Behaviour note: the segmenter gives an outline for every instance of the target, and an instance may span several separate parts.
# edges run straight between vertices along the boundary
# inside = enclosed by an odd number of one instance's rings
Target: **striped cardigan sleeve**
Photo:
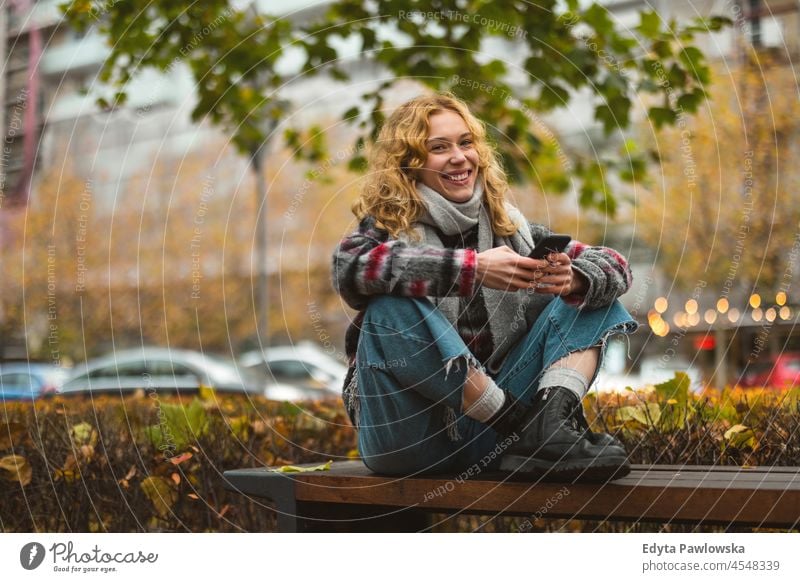
[[[358,310],[366,308],[370,296],[383,294],[418,297],[470,296],[475,292],[477,255],[475,249],[448,249],[420,243],[410,243],[389,237],[388,231],[376,227],[374,217],[366,217],[361,222],[357,231],[340,241],[333,255],[332,278],[334,287],[348,305]]]
[[[574,294],[563,297],[565,301],[582,309],[594,309],[607,306],[630,289],[632,282],[632,274],[627,261],[621,254],[611,248],[600,246],[591,246],[579,241],[573,240],[564,252],[571,258],[573,268],[585,277],[589,285],[588,289],[584,295]],[[543,224],[531,223],[530,226],[535,245],[539,243],[547,236],[553,232]]]

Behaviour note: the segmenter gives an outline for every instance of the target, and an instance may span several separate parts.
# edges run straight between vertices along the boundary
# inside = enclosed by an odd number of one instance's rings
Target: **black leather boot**
[[[507,391],[503,390],[505,397],[504,403],[500,410],[494,414],[487,424],[493,427],[500,435],[508,436],[518,431],[520,427],[531,410],[531,406],[522,403]]]
[[[561,387],[550,387],[539,391],[536,395],[533,404],[519,421],[519,409],[514,413],[506,412],[504,419],[515,421],[515,429],[508,423],[502,422],[494,427],[500,432],[509,435],[516,433],[520,438],[505,453],[501,460],[501,470],[512,472],[521,477],[567,482],[587,481],[600,482],[623,477],[631,471],[625,450],[618,441],[609,435],[591,433],[588,429],[578,397],[569,389]]]
[[[531,409],[531,407],[523,404],[504,389],[505,399],[503,407],[487,422],[498,432],[506,436],[516,432]],[[583,431],[584,435],[591,443],[605,448],[614,447],[618,449],[621,454],[626,454],[624,445],[612,435],[605,433],[596,433],[591,431],[583,413],[582,406],[576,407],[575,418],[578,425]]]
[[[624,446],[616,437],[607,433],[596,433],[591,431],[585,418],[581,412],[578,419],[579,426],[583,427],[585,437],[591,442],[596,445],[608,448],[609,447],[614,447],[621,450],[623,453],[627,454]]]

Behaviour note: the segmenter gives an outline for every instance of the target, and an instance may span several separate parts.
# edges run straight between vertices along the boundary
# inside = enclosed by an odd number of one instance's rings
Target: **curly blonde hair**
[[[425,143],[429,133],[429,119],[431,115],[446,110],[453,111],[462,117],[472,135],[479,160],[479,175],[484,187],[484,195],[494,233],[499,236],[510,236],[518,230],[505,209],[505,199],[508,188],[507,178],[494,149],[488,142],[484,125],[470,111],[464,102],[447,92],[417,97],[405,103],[395,110],[382,127],[377,140],[370,150],[366,180],[359,197],[351,208],[359,221],[368,215],[375,217],[379,226],[387,230],[395,238],[402,233],[413,235],[413,225],[425,211],[425,206],[416,189],[416,174],[427,158]]]

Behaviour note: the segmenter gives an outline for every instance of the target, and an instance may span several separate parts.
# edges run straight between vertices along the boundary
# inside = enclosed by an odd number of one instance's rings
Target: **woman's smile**
[[[454,111],[444,110],[431,115],[429,119],[429,136],[426,142],[428,155],[419,173],[419,178],[422,183],[436,191],[451,202],[465,202],[471,198],[478,172],[479,157],[474,145],[474,138],[463,118]]]

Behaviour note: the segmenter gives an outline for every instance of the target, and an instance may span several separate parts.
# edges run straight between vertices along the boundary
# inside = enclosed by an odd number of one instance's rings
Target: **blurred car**
[[[739,384],[744,387],[760,387],[781,388],[800,385],[800,353],[793,353],[787,352],[753,362],[748,364],[742,373]]]
[[[34,399],[44,396],[55,394],[60,389],[68,375],[68,371],[55,365],[44,363],[36,363],[21,362],[17,363],[8,363],[0,365],[0,400],[21,400]]]
[[[341,392],[333,392],[326,389],[323,389],[279,382],[268,382],[264,390],[264,394],[269,400],[296,402],[314,400],[318,400],[339,397]]]
[[[603,369],[599,371],[593,387],[600,392],[623,392],[627,386],[636,389],[653,386],[673,379],[676,372],[682,372],[688,375],[690,382],[690,392],[701,392],[704,387],[700,371],[686,360],[679,358],[672,358],[667,361],[663,358],[649,357],[641,361],[639,372],[612,374]]]
[[[340,395],[347,370],[345,365],[312,342],[301,342],[295,345],[269,347],[263,351],[258,350],[245,353],[239,357],[238,361],[241,367],[257,375],[265,381],[274,381],[279,387],[273,389],[273,393],[278,393],[287,386],[293,386],[298,394],[302,392],[308,398],[327,398]],[[272,397],[268,385],[267,392],[268,397]]]
[[[81,366],[77,366],[60,390],[64,394],[83,392],[108,392],[131,391],[138,389],[162,391],[192,392],[206,386],[222,391],[264,394],[264,384],[238,369],[234,362],[221,357],[189,350],[150,347],[118,351],[102,357],[90,360]]]
[[[700,370],[687,360],[677,357],[667,359],[663,357],[650,357],[642,360],[640,367],[640,371],[639,378],[642,385],[654,385],[668,381],[674,378],[676,372],[682,372],[688,375],[690,382],[690,390],[693,392],[700,392],[704,388]]]

